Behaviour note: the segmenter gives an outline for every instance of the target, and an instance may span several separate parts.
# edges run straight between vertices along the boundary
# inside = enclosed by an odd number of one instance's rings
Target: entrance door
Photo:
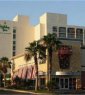
[[[61,78],[60,81],[60,89],[69,89],[69,79],[67,78]]]

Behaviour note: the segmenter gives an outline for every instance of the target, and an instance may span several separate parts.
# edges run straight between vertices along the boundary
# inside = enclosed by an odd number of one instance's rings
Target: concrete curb
[[[39,95],[52,95],[54,94],[46,93],[37,93],[29,91],[20,90],[8,89],[4,88],[0,88],[0,90],[8,91],[19,92],[27,94],[30,93],[28,94]]]

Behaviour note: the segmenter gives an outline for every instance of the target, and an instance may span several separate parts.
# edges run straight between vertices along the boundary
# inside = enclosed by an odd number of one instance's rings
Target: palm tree
[[[41,40],[42,44],[46,47],[48,55],[49,62],[48,63],[48,77],[47,75],[48,79],[49,83],[51,80],[52,66],[52,61],[53,55],[53,51],[58,49],[61,45],[61,43],[57,38],[56,34],[52,33],[54,34],[50,34],[50,32],[48,35],[44,36]]]
[[[9,60],[7,57],[2,57],[0,60],[0,68],[1,66],[0,71],[3,73],[4,77],[4,86],[6,82],[6,78],[7,68],[10,67]]]
[[[25,55],[25,60],[28,61],[29,61],[33,56],[35,65],[36,73],[36,78],[35,87],[35,91],[37,91],[39,87],[38,82],[39,77],[38,72],[38,55],[40,55],[39,58],[44,58],[46,56],[44,50],[45,52],[45,47],[44,47],[39,44],[39,41],[35,41],[31,43],[30,43],[28,47],[27,46],[26,51],[27,51]]]

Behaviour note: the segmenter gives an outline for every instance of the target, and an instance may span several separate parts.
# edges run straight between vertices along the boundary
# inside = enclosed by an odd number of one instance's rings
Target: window
[[[13,50],[16,50],[16,46],[13,46]]]
[[[76,38],[81,39],[83,39],[83,29],[77,28],[76,31]]]
[[[17,53],[13,52],[13,56],[17,55],[15,54]]]
[[[67,31],[68,34],[68,38],[75,38],[75,28],[68,28]]]
[[[69,78],[69,89],[76,89],[76,78]]]
[[[53,32],[57,32],[57,26],[53,26]]]
[[[73,78],[73,89],[76,89],[76,78]]]
[[[16,43],[16,41],[13,41],[13,45],[17,44]]]
[[[66,33],[66,27],[59,27],[59,33]]]
[[[16,39],[16,34],[13,34],[13,39]]]
[[[16,29],[13,29],[13,34],[16,33]]]
[[[70,34],[74,34],[75,33],[75,29],[73,28],[68,28],[68,33]]]
[[[68,69],[70,64],[70,60],[69,57],[65,57],[64,59],[60,59],[59,57],[59,61],[60,67],[62,69]]]
[[[59,37],[65,38],[66,36],[66,27],[59,27]]]
[[[59,37],[62,38],[66,38],[66,34],[63,33],[59,33]]]

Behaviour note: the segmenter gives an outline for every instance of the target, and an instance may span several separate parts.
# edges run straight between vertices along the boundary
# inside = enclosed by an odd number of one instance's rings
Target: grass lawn
[[[34,91],[32,92],[39,93],[52,93],[47,90],[37,90],[39,91]]]

